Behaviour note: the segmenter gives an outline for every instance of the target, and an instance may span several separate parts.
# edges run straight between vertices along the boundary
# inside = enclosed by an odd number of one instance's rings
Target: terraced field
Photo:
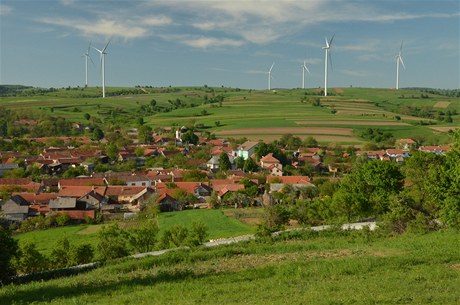
[[[270,91],[263,90],[259,91],[224,88],[183,88],[152,88],[144,89],[145,94],[134,94],[111,96],[105,99],[93,97],[81,98],[78,94],[94,94],[98,91],[94,88],[74,90],[62,90],[49,95],[17,97],[0,97],[0,106],[18,110],[31,118],[44,115],[61,116],[73,121],[86,123],[85,115],[90,114],[92,118],[117,126],[135,126],[135,119],[141,115],[147,124],[153,127],[202,126],[206,130],[219,136],[234,137],[244,137],[254,140],[272,141],[287,133],[304,138],[311,135],[322,143],[335,142],[342,144],[359,144],[364,141],[358,137],[361,130],[368,128],[379,128],[393,133],[396,138],[411,137],[422,137],[440,142],[447,141],[447,131],[460,125],[460,99],[433,95],[420,99],[421,93],[414,90],[403,90],[352,88],[337,88],[330,92],[336,95],[325,97],[316,95],[317,89],[302,90],[298,89]],[[426,109],[433,112],[452,113],[452,123],[446,123],[435,119],[407,114],[408,109]],[[170,111],[147,111],[153,99],[159,107],[170,107],[179,99],[182,105]],[[222,97],[224,102],[218,103],[212,99]]]

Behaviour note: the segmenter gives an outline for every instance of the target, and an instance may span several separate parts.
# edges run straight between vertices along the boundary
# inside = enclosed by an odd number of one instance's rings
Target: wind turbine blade
[[[326,36],[325,39],[326,47],[324,48],[329,48],[329,43]]]
[[[102,54],[103,51],[100,50],[94,47],[91,47],[100,53]]]
[[[112,39],[111,37],[105,46],[102,50],[102,52],[106,52],[105,51]]]
[[[90,57],[88,53],[88,58],[89,58],[93,65],[94,66],[95,66],[94,62],[91,57],[91,55]]]
[[[399,60],[401,63],[404,69],[406,69],[403,61],[401,56],[399,56]]]
[[[329,48],[332,44],[332,42],[335,36],[335,33],[334,33],[328,44]]]
[[[90,41],[87,51],[86,55],[87,54],[89,57],[89,53],[91,48],[91,43]]]
[[[403,40],[401,43],[400,50],[400,54],[402,52],[403,44]]]
[[[271,72],[273,68],[275,63],[273,61],[273,63],[270,68],[269,70],[269,74]]]
[[[308,68],[307,67],[305,61],[304,64],[303,68],[310,74],[311,74]]]

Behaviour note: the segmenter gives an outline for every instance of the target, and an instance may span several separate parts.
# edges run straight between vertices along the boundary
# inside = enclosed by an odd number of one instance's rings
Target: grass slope
[[[419,236],[413,235],[390,237],[377,237],[364,232],[344,232],[339,236],[329,236],[329,232],[311,233],[303,238],[269,243],[253,242],[214,248],[202,248],[191,251],[183,251],[138,260],[126,259],[110,263],[96,270],[72,277],[16,286],[12,285],[0,288],[0,304],[130,304],[458,304],[460,300],[460,250],[458,246],[458,232],[437,232]]]
[[[193,221],[203,222],[208,228],[208,238],[211,239],[236,236],[254,233],[254,227],[248,226],[233,218],[225,216],[222,210],[204,210],[187,210],[179,212],[161,213],[159,217],[160,233],[176,224],[181,224],[189,228]],[[54,247],[57,240],[63,236],[67,236],[70,242],[76,245],[84,243],[88,243],[95,246],[97,242],[97,233],[103,225],[81,225],[77,226],[69,226],[29,232],[14,236],[21,242],[31,241],[35,243],[39,251],[47,255],[49,255]],[[132,221],[121,224],[127,229],[136,227],[137,222]]]
[[[279,128],[300,128],[292,134],[302,137],[315,136],[323,143],[332,142],[356,144],[363,141],[355,137],[361,129],[378,124],[379,128],[391,130],[397,138],[412,136],[421,136],[431,139],[447,139],[446,132],[435,131],[428,126],[420,125],[420,121],[429,122],[431,120],[398,113],[401,108],[408,107],[429,108],[446,112],[455,110],[458,114],[452,116],[453,123],[437,122],[435,126],[456,127],[460,121],[460,98],[455,98],[423,93],[416,90],[405,90],[354,88],[333,89],[328,97],[313,95],[317,90],[283,89],[272,92],[264,90],[244,90],[224,88],[146,88],[144,94],[126,94],[108,97],[104,99],[97,97],[98,88],[80,88],[76,90],[61,90],[41,96],[9,97],[0,97],[0,106],[19,110],[32,116],[46,115],[63,116],[72,121],[87,122],[84,118],[85,112],[107,124],[117,124],[121,126],[134,126],[136,117],[143,116],[145,122],[153,127],[166,127],[199,124],[206,126],[206,130],[217,134],[224,133],[228,136],[237,137],[247,137],[253,140],[272,140],[280,137],[284,132]],[[141,107],[149,104],[152,99],[157,100],[157,106],[169,107],[177,99],[188,105],[194,104],[195,107],[178,109],[165,113],[146,113]],[[308,130],[311,126],[336,127],[335,122],[341,122],[340,126],[352,127],[355,134],[346,136],[330,133],[330,137]],[[204,102],[218,95],[226,98],[220,107],[218,103],[210,104]],[[249,134],[237,130],[250,129],[271,129],[271,133],[254,132]],[[323,107],[315,107],[307,99],[319,98]],[[129,88],[112,88],[108,90],[129,90]],[[78,97],[84,93],[92,97]],[[307,101],[301,102],[306,97]],[[421,98],[422,94],[427,97]]]

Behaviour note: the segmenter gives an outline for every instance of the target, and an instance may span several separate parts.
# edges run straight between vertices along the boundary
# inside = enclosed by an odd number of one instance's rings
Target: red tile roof
[[[282,182],[280,183],[289,184],[309,184],[310,182],[310,178],[307,176],[267,176],[267,182],[270,183],[272,182],[270,181],[274,179],[278,179]]]
[[[274,157],[272,153],[270,153],[260,159],[260,162],[267,163],[279,163],[280,161]]]
[[[105,182],[104,178],[75,178],[71,179],[60,179],[59,182],[60,187],[67,186],[104,186]]]
[[[52,199],[54,199],[58,197],[58,193],[42,193],[38,194],[32,193],[13,193],[12,196],[15,195],[21,196],[24,200],[28,201],[31,204],[46,204]]]

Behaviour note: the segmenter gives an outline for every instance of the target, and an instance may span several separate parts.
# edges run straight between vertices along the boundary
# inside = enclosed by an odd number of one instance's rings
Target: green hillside
[[[363,230],[338,234],[311,232],[295,238],[281,239],[275,242],[250,242],[219,247],[173,252],[157,257],[113,261],[95,270],[70,277],[18,285],[9,285],[0,288],[0,304],[202,304],[458,304],[460,300],[459,282],[460,274],[460,257],[457,232],[441,231],[420,235],[380,236]]]
[[[413,137],[423,137],[428,142],[442,143],[447,140],[446,132],[460,124],[460,98],[428,92],[427,89],[405,89],[396,91],[391,89],[347,88],[332,89],[328,97],[323,97],[318,89],[284,89],[275,91],[201,87],[178,87],[176,88],[109,88],[106,99],[100,98],[100,88],[70,88],[41,90],[35,89],[23,89],[21,94],[0,97],[0,106],[17,111],[21,118],[38,119],[48,116],[57,116],[85,124],[98,124],[107,129],[116,129],[135,126],[135,119],[141,116],[147,124],[153,127],[198,126],[200,130],[214,133],[219,136],[230,137],[245,137],[249,139],[270,141],[279,138],[282,134],[290,133],[303,138],[312,136],[322,143],[360,144],[364,140],[360,135],[361,131],[367,128],[379,128],[392,133],[396,138]],[[91,121],[87,120],[89,114]]]

